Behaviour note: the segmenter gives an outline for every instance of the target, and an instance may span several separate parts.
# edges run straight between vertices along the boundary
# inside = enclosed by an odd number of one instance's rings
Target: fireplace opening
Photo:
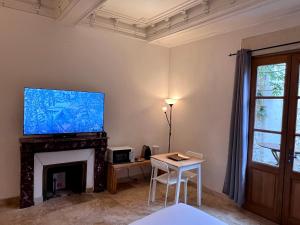
[[[78,162],[65,163],[61,164],[47,165],[43,167],[43,202],[51,198],[69,195],[73,193],[81,193],[86,191],[86,179],[87,161],[80,161]]]

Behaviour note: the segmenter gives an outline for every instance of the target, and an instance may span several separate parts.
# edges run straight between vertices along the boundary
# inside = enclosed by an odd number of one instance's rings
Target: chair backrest
[[[200,159],[203,159],[204,158],[202,153],[198,153],[191,151],[187,151],[185,154],[188,156]]]
[[[169,173],[169,168],[168,164],[159,160],[152,158],[151,159],[151,164],[153,168],[157,168],[168,173]]]

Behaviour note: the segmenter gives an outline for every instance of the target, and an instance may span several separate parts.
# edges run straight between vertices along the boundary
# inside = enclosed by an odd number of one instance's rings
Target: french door
[[[299,82],[300,54],[284,54],[272,56],[254,57],[252,61],[251,95],[250,106],[249,149],[247,171],[247,194],[245,207],[254,212],[281,224],[300,224],[300,93]]]
[[[290,90],[289,97],[290,103],[289,110],[289,114],[287,138],[286,163],[285,167],[284,188],[284,193],[283,216],[283,220],[284,224],[295,225],[300,225],[300,81],[299,77],[300,75],[300,54],[296,54],[292,56],[291,63],[291,81],[292,87]]]

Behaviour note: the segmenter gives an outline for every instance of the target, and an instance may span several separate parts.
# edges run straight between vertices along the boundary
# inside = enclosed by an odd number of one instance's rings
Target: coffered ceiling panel
[[[202,2],[202,0],[139,0],[128,0],[124,1],[116,0],[107,0],[97,11],[97,15],[102,16],[108,18],[115,18],[119,19],[119,21],[133,25],[134,24],[140,27],[146,27],[166,18],[168,18],[174,15],[179,11],[185,10]]]
[[[140,39],[147,40],[148,42],[170,47],[209,37],[259,24],[263,24],[276,19],[289,16],[296,13],[300,12],[300,0],[104,0],[102,4],[84,21],[92,26],[106,29]]]

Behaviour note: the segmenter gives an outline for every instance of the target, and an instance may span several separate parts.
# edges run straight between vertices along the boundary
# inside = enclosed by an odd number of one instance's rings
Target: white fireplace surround
[[[82,149],[80,150],[70,150],[66,151],[52,152],[36,153],[34,156],[34,203],[35,205],[43,202],[43,166],[48,165],[67,163],[81,161],[87,161],[86,180],[86,189],[94,188],[94,165],[95,153],[94,149]]]

